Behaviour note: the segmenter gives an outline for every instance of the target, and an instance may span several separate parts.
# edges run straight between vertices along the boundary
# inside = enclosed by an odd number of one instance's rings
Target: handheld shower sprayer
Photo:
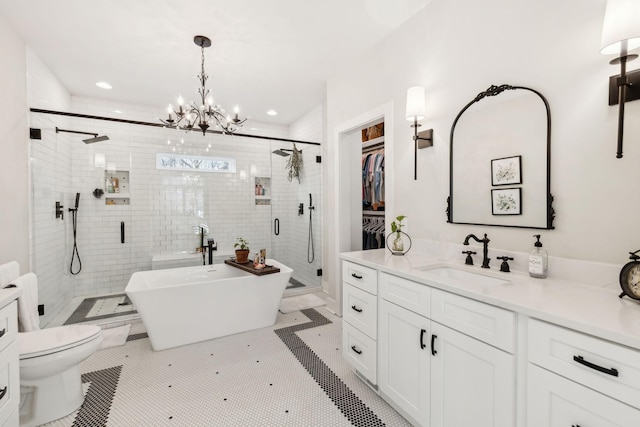
[[[80,193],[76,193],[75,202],[75,207],[68,209],[72,216],[73,237],[73,241],[72,258],[70,265],[70,272],[73,276],[79,274],[82,268],[82,263],[79,254],[77,244],[77,218],[79,203]],[[78,261],[78,270],[74,272],[74,263],[76,257]]]
[[[309,193],[309,204],[308,209],[313,210],[314,208],[312,201],[312,195],[313,194]]]

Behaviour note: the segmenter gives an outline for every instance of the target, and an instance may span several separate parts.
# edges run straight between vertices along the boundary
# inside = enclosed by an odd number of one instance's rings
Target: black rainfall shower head
[[[109,137],[105,135],[99,137],[97,133],[85,132],[70,130],[61,129],[57,127],[56,128],[55,127],[56,133],[62,132],[78,134],[87,135],[93,135],[93,137],[91,138],[85,139],[82,141],[86,144],[87,144],[109,140]]]
[[[271,153],[281,156],[286,157],[290,155],[291,154],[286,151],[291,151],[293,150],[282,149],[278,149],[274,151]]]
[[[105,135],[99,136],[97,134],[93,134],[95,135],[93,138],[83,139],[83,141],[85,144],[89,144],[104,141],[109,140],[109,137]]]

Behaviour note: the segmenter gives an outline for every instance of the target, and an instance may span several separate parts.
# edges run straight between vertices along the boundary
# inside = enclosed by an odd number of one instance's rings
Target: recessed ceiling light
[[[109,83],[104,81],[99,81],[101,82],[97,82],[96,85],[97,86],[103,89],[112,89],[112,87]]]
[[[267,115],[274,116],[278,115],[277,111],[276,111],[272,109],[267,111]]]

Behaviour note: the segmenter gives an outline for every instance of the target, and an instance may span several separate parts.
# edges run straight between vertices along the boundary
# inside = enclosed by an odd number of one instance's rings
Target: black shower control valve
[[[468,265],[473,265],[473,260],[471,256],[471,255],[475,255],[477,253],[474,251],[462,251],[463,254],[467,254],[467,256],[465,260],[465,264]]]
[[[500,271],[503,272],[510,272],[510,268],[508,262],[506,261],[513,260],[514,258],[506,256],[501,256],[503,257],[498,257],[496,258],[503,261],[500,267]]]
[[[56,201],[55,207],[55,211],[56,219],[59,218],[63,220],[64,218],[64,206],[58,201]]]

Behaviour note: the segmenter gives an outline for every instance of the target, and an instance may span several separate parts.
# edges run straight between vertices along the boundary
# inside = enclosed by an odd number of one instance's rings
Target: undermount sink
[[[508,283],[508,280],[498,278],[482,274],[467,271],[451,267],[441,267],[430,267],[418,268],[423,272],[426,277],[431,276],[434,280],[443,279],[447,281],[465,282],[466,283],[484,286],[495,285],[499,285]]]

